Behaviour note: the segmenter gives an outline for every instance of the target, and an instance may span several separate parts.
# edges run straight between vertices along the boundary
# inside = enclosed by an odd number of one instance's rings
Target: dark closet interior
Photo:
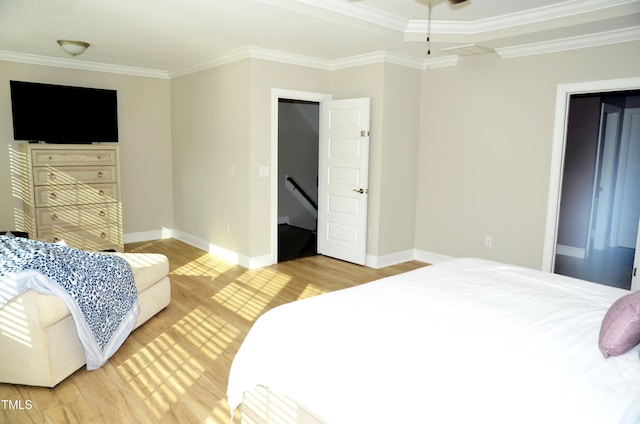
[[[318,165],[319,143],[319,103],[289,99],[280,99],[278,106],[278,263],[317,254]]]
[[[629,188],[629,179],[636,179],[640,168],[640,135],[630,126],[631,116],[628,112],[640,108],[640,90],[572,95],[569,105],[556,254],[554,272],[608,285],[630,289],[640,208],[633,206],[640,204],[640,190]]]

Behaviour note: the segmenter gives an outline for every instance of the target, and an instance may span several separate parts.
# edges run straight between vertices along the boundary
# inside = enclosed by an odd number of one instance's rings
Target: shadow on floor
[[[282,262],[305,257],[317,255],[317,237],[316,232],[302,228],[293,226],[286,224],[280,224],[278,227],[278,262]]]

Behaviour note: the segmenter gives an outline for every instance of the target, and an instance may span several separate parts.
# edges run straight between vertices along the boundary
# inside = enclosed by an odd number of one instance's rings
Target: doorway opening
[[[640,90],[629,90],[592,93],[578,93],[570,96],[566,124],[566,133],[563,165],[553,272],[612,286],[629,289],[632,281],[640,215],[640,124]]]
[[[318,189],[319,120],[319,102],[285,98],[278,98],[278,169],[277,173],[278,183],[278,211],[277,262],[281,262],[317,255]]]

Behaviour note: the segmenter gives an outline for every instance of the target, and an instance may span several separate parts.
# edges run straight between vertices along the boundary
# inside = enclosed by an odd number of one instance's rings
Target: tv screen
[[[78,87],[15,81],[10,81],[14,136],[14,140],[26,140],[34,142],[61,143],[79,143],[86,144],[100,142],[118,142],[117,92],[113,90]]]

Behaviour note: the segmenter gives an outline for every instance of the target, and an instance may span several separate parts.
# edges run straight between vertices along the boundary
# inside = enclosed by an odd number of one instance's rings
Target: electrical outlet
[[[492,247],[493,240],[492,237],[486,235],[484,243],[485,247],[490,248]]]

